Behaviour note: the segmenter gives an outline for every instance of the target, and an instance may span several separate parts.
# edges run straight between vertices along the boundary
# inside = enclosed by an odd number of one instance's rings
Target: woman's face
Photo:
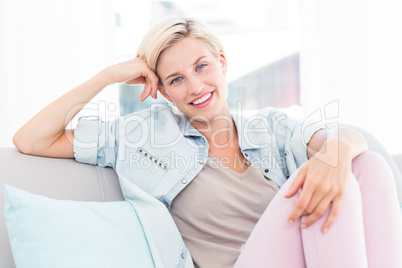
[[[229,115],[229,110],[226,101],[228,93],[226,79],[226,60],[223,51],[218,57],[214,56],[203,42],[192,38],[185,38],[166,50],[160,55],[157,68],[159,77],[163,88],[162,93],[167,99],[175,104],[189,119],[198,121],[213,120],[216,116]]]

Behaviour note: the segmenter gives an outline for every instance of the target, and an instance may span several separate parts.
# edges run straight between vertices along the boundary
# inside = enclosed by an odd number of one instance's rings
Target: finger
[[[295,195],[301,187],[303,184],[305,180],[307,171],[306,170],[305,168],[300,168],[298,173],[296,177],[292,183],[288,191],[285,195],[284,197],[287,198],[289,198]]]
[[[302,216],[312,197],[314,193],[314,188],[310,187],[309,186],[305,184],[303,187],[302,191],[299,198],[296,203],[294,208],[288,218],[289,223],[291,223],[295,222],[298,218]]]
[[[125,82],[123,83],[129,85],[138,84],[144,84],[146,83],[146,79],[142,76],[132,79],[129,80]]]
[[[158,78],[155,74],[149,67],[145,61],[144,63],[144,68],[141,74],[146,80],[150,87],[150,91],[148,96],[151,95],[155,100],[156,98],[156,96],[158,84]]]
[[[325,223],[323,224],[322,229],[321,229],[323,233],[326,233],[331,227],[339,213],[341,206],[342,202],[342,198],[335,198],[332,204],[331,210],[327,218]]]
[[[306,214],[311,214],[315,210],[318,205],[325,197],[326,196],[331,194],[330,190],[329,192],[330,187],[328,183],[322,182],[316,187],[315,191],[314,189],[314,194],[305,210]],[[332,197],[334,196],[333,194]]]
[[[326,211],[330,206],[333,198],[332,196],[326,196],[325,198],[321,200],[321,201],[312,213],[303,220],[301,224],[301,228],[307,228],[317,221],[317,220],[323,216]]]
[[[152,83],[148,76],[144,78],[146,78],[146,83],[148,86],[149,91],[149,95],[147,96],[150,96],[155,99],[155,97],[153,93]]]
[[[157,99],[157,84],[155,88],[155,83],[153,82],[148,78],[147,79],[150,89],[150,96],[155,99]]]
[[[145,85],[143,91],[143,93],[145,97],[146,98],[150,96],[153,97],[152,94],[152,86],[148,77],[145,76],[144,78],[145,80]]]
[[[148,77],[149,83],[150,81],[152,91],[151,94],[154,99],[158,98],[157,97],[158,84],[159,80],[158,78],[152,70],[149,70]]]
[[[140,101],[142,102],[149,96],[151,91],[150,86],[151,85],[147,82],[146,81],[143,91],[140,96]]]

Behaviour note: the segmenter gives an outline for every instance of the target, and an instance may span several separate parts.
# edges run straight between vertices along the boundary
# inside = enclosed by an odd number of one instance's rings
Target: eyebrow
[[[193,64],[193,66],[198,64],[202,59],[206,57],[207,56],[202,56],[198,58]],[[171,77],[179,75],[179,73],[177,72],[174,73],[169,75],[164,79],[167,80]]]

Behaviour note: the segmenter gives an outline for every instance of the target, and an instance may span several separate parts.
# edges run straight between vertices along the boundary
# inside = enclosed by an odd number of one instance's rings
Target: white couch
[[[11,251],[5,223],[4,210],[4,196],[3,185],[6,184],[37,194],[43,195],[51,198],[58,199],[85,201],[99,201],[103,202],[123,200],[123,198],[118,181],[117,176],[113,169],[83,164],[79,163],[72,159],[59,159],[24,155],[14,148],[0,148],[0,184],[2,187],[0,194],[0,268],[4,268],[15,267]],[[381,154],[385,157],[394,173],[400,202],[402,205],[402,155],[398,155],[390,156],[379,142],[375,138],[365,131],[358,129],[366,138],[369,144],[369,150],[375,151]]]

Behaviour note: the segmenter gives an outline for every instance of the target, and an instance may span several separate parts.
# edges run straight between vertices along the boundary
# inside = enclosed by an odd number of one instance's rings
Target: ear
[[[158,89],[158,90],[168,101],[173,102],[169,95],[167,94],[165,89],[163,87],[159,86]]]
[[[224,53],[225,52],[220,52],[219,56],[219,60],[221,67],[222,71],[226,76],[227,70],[227,64],[226,57]]]

